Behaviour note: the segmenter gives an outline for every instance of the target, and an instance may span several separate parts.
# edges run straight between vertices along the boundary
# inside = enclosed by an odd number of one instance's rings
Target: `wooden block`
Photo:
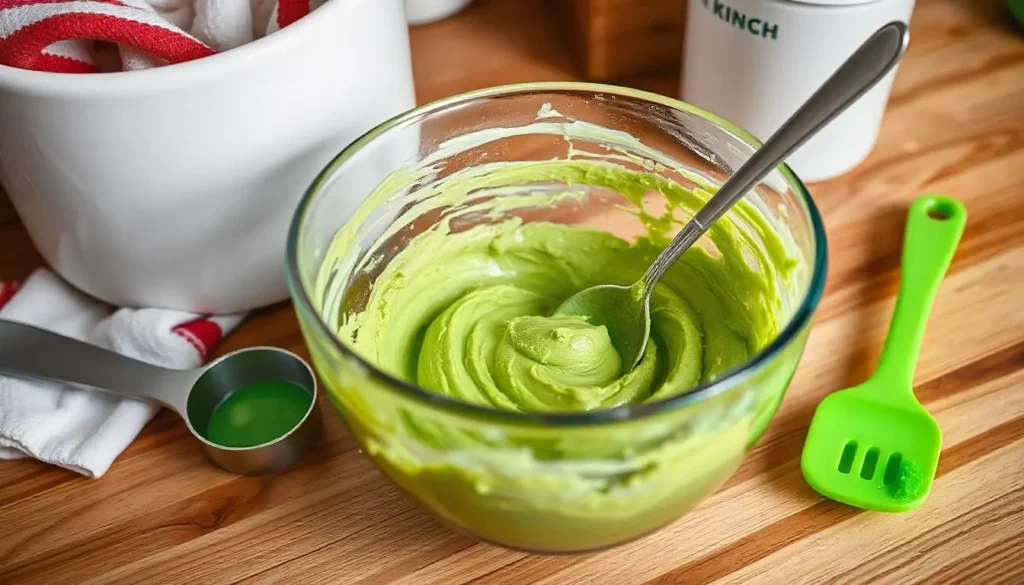
[[[584,78],[595,81],[614,80],[652,71],[676,69],[680,67],[685,22],[686,0],[556,0],[553,3],[563,31],[569,39]]]

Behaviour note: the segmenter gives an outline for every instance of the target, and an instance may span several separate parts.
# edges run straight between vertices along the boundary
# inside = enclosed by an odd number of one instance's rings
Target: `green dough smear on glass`
[[[346,315],[339,334],[379,368],[426,389],[468,403],[507,410],[541,412],[589,411],[659,400],[688,391],[749,359],[777,334],[781,309],[778,284],[795,264],[758,210],[743,202],[736,209],[743,226],[726,217],[707,232],[714,249],[691,248],[672,266],[652,295],[652,336],[639,366],[627,371],[605,328],[574,316],[551,316],[555,308],[570,295],[595,284],[632,284],[670,239],[670,231],[680,219],[671,212],[696,208],[708,197],[707,191],[686,189],[660,176],[593,161],[507,164],[497,169],[473,169],[465,177],[450,177],[442,188],[452,202],[478,189],[523,181],[554,181],[616,190],[636,205],[635,213],[647,232],[630,242],[598,229],[513,217],[456,231],[451,228],[452,215],[418,235],[383,268],[362,310]],[[535,206],[546,198],[554,202],[571,194],[527,190],[525,195],[492,200],[490,206],[513,210],[517,201]],[[667,202],[668,212],[657,217],[642,210],[642,200],[653,195]],[[485,204],[465,210],[479,213]]]
[[[568,296],[595,284],[633,284],[684,221],[709,198],[714,186],[696,175],[677,172],[680,183],[654,172],[658,153],[611,131],[573,123],[539,130],[610,140],[632,146],[584,159],[485,163],[440,174],[437,168],[402,169],[386,178],[326,250],[315,295],[326,320],[338,322],[338,337],[369,362],[393,376],[459,402],[510,412],[552,413],[593,412],[680,396],[748,361],[777,337],[795,272],[803,267],[759,209],[746,200],[735,207],[673,265],[653,293],[651,340],[638,367],[627,370],[606,330],[579,317],[551,315]],[[789,377],[763,370],[741,396],[736,390],[670,414],[609,425],[569,427],[504,424],[451,416],[447,408],[408,400],[351,370],[328,381],[328,391],[368,453],[403,490],[455,525],[465,525],[492,542],[530,549],[575,550],[600,547],[642,533],[690,508],[725,480],[780,399]],[[459,137],[453,148],[464,149],[492,138],[485,130],[482,136]],[[363,255],[352,254],[363,234],[374,234]]]

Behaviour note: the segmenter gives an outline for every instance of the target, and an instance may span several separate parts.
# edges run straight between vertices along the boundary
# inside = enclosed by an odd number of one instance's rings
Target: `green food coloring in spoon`
[[[212,413],[205,436],[210,441],[223,447],[251,447],[272,441],[286,434],[298,425],[310,408],[312,397],[305,389],[293,383],[279,380],[267,380],[247,385],[229,395]]]

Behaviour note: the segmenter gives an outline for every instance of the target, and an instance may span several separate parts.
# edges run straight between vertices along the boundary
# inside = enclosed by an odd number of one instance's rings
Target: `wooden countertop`
[[[393,489],[357,449],[335,415],[326,407],[326,437],[304,466],[275,478],[235,477],[210,466],[181,423],[165,411],[154,420],[100,481],[28,460],[0,463],[0,583],[374,583],[609,583],[745,583],[833,582],[1024,583],[1024,162],[1024,34],[1013,28],[1000,0],[918,0],[909,51],[899,73],[877,147],[866,163],[842,178],[811,186],[827,225],[831,249],[829,283],[798,372],[778,414],[745,464],[714,496],[678,522],[640,541],[588,556],[538,557],[480,544],[438,526]],[[914,196],[933,189],[963,198],[970,214],[965,236],[935,305],[916,375],[918,396],[940,422],[945,438],[937,482],[922,509],[902,516],[867,513],[822,499],[803,482],[797,462],[813,408],[826,393],[862,381],[873,368],[893,305],[905,209]],[[475,88],[509,82],[576,78],[567,49],[539,0],[479,0],[462,15],[412,31],[418,98],[424,101]],[[271,343],[305,353],[291,308],[287,304],[257,312],[219,350]],[[0,205],[0,279],[22,278],[41,263],[5,200]],[[631,85],[675,95],[677,76],[667,74],[628,81]]]

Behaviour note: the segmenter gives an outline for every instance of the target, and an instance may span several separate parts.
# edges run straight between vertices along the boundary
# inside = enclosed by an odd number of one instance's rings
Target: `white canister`
[[[682,100],[720,115],[765,140],[802,104],[860,44],[884,24],[896,20],[909,22],[915,0],[689,0],[681,94]],[[787,162],[804,181],[824,180],[840,175],[865,160],[874,145],[895,74],[895,70],[792,155]]]

